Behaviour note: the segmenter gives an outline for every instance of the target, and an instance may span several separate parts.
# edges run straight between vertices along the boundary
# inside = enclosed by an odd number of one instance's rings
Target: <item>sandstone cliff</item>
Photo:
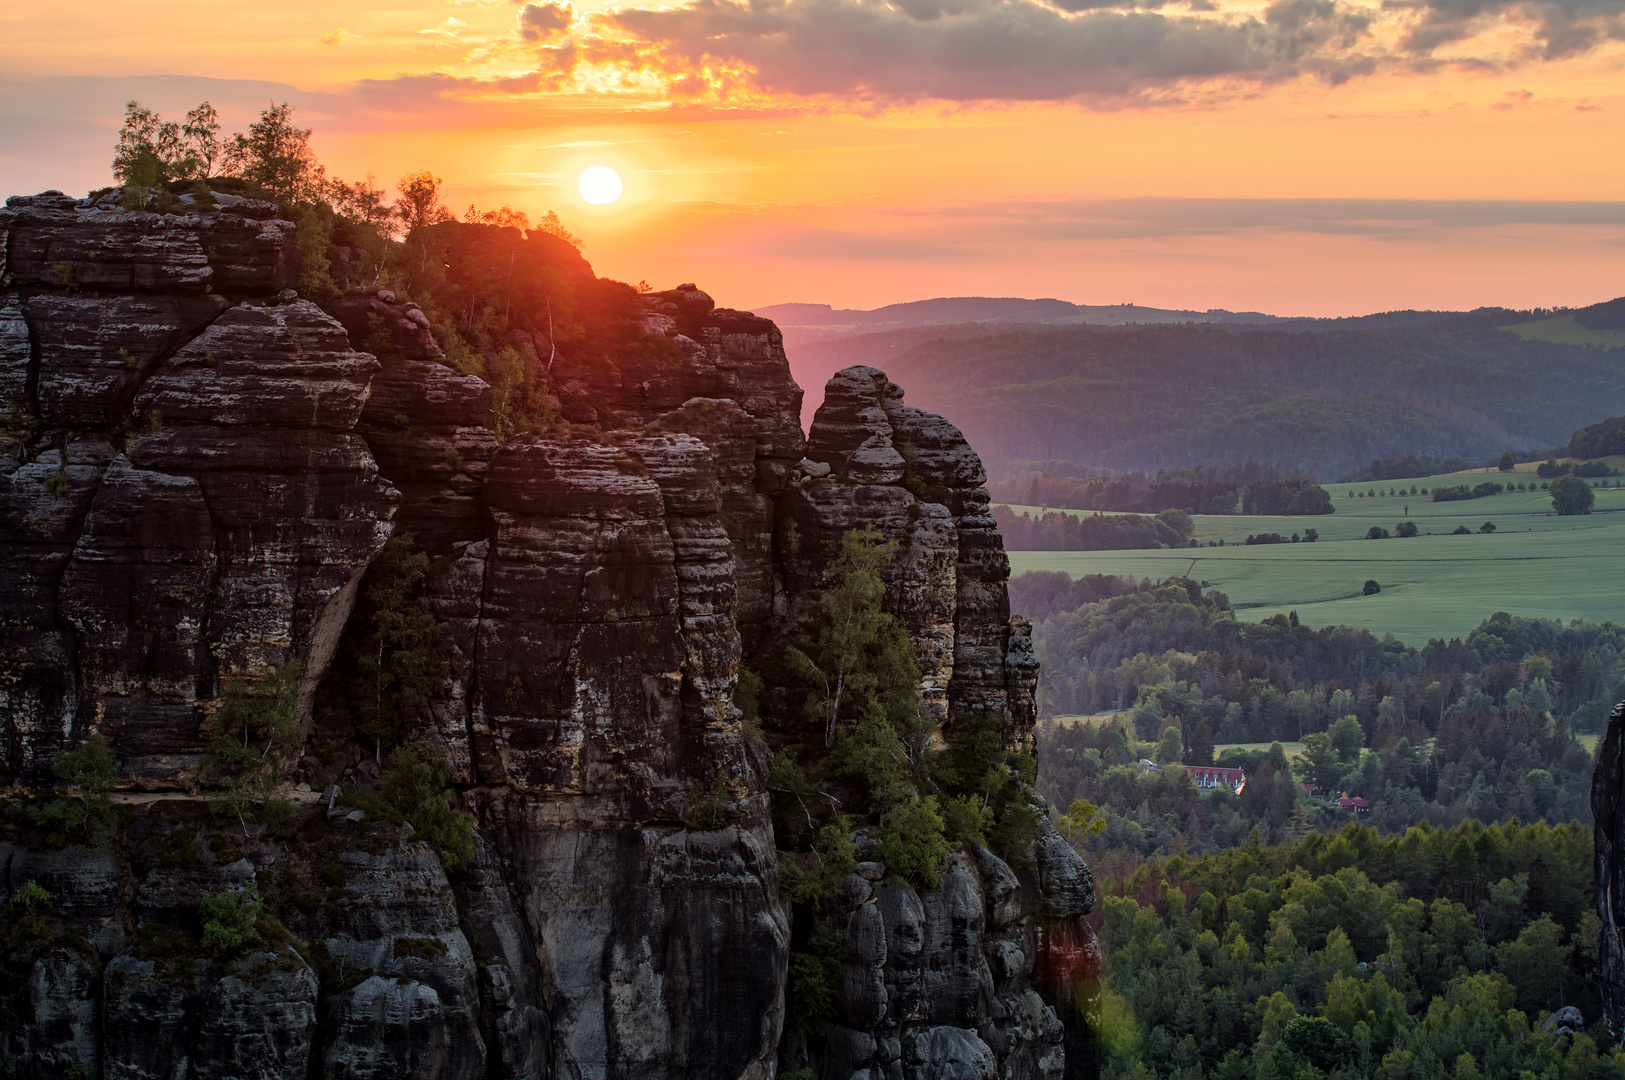
[[[14,791],[0,848],[0,903],[13,900],[0,1008],[0,1072],[13,1077],[768,1077],[804,1064],[831,1078],[1068,1076],[1061,1020],[1034,987],[1035,964],[1059,993],[1090,973],[1089,870],[1060,838],[1045,832],[1017,870],[983,849],[953,854],[923,896],[866,853],[843,898],[847,949],[835,1018],[785,1040],[785,971],[791,940],[765,786],[768,753],[733,702],[741,661],[782,637],[848,529],[871,523],[900,545],[886,581],[886,608],[904,622],[921,672],[920,703],[940,726],[965,713],[993,717],[1010,748],[1030,744],[1036,671],[1027,624],[1007,610],[1007,565],[976,456],[951,423],[903,404],[903,392],[872,367],[838,373],[805,440],[797,423],[802,400],[771,322],[716,307],[693,285],[645,297],[632,342],[612,357],[561,354],[546,340],[514,336],[571,422],[499,439],[489,384],[447,366],[424,312],[383,292],[313,303],[295,295],[296,231],[267,205],[238,200],[214,213],[145,215],[52,194],[9,200],[0,215],[0,575],[0,770]],[[408,718],[444,748],[461,805],[476,818],[474,857],[453,872],[405,826],[339,804],[333,796],[377,780],[379,751],[317,703],[373,560],[403,530],[438,558],[417,602],[434,618],[446,683]],[[299,814],[276,830],[224,817],[200,788],[206,723],[228,685],[298,659],[300,710],[316,720],[291,774]],[[18,801],[51,785],[50,762],[98,731],[120,762],[121,824],[109,845],[52,843]],[[257,946],[200,947],[206,897],[266,904]],[[685,825],[697,785],[723,777],[727,825],[704,830]]]
[[[1598,956],[1598,980],[1609,1037],[1617,1044],[1625,1043],[1625,701],[1613,708],[1604,733],[1597,748],[1591,800],[1594,823],[1596,905],[1602,922]]]

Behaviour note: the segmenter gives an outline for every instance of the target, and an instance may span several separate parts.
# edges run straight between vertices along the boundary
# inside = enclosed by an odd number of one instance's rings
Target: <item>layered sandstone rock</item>
[[[906,625],[922,667],[921,704],[943,725],[967,711],[997,715],[1013,748],[1030,739],[1035,671],[1026,625],[1008,617],[1006,557],[990,516],[981,464],[951,423],[902,404],[902,391],[871,367],[838,373],[807,443],[798,426],[801,398],[772,323],[716,306],[692,284],[648,296],[626,347],[610,358],[566,355],[537,333],[516,330],[513,343],[572,426],[498,438],[490,385],[448,367],[422,311],[381,291],[310,304],[287,291],[298,263],[292,228],[267,205],[229,199],[218,213],[145,214],[45,193],[0,213],[0,666],[0,774],[38,785],[51,758],[99,730],[122,763],[121,785],[165,793],[140,804],[119,849],[48,851],[34,832],[0,843],[0,901],[31,880],[50,891],[57,935],[9,958],[0,998],[6,1075],[349,1077],[769,1077],[806,1050],[782,1044],[789,936],[765,791],[766,749],[749,741],[733,697],[742,660],[780,642],[848,529],[873,524],[900,545],[884,602]],[[453,874],[404,828],[324,803],[285,841],[180,796],[196,783],[203,722],[226,684],[294,658],[305,664],[300,707],[309,715],[370,563],[392,534],[409,531],[436,560],[420,601],[436,623],[448,682],[406,721],[437,736],[476,828],[474,862]],[[985,850],[952,856],[928,894],[887,881],[877,862],[849,882],[846,962],[824,1064],[846,1077],[1060,1076],[1060,1024],[1034,990],[1032,972],[1063,952],[1093,899],[1086,868],[1063,842],[1045,836],[1020,875]],[[174,959],[201,935],[201,900],[267,897],[293,938]],[[378,753],[346,729],[329,729],[292,778],[353,789],[378,775]],[[702,784],[726,803],[725,825],[685,823]]]
[[[1604,1019],[1613,1042],[1625,1042],[1625,701],[1613,708],[1604,734],[1598,745],[1591,798],[1594,821],[1596,905],[1602,921],[1598,961]]]

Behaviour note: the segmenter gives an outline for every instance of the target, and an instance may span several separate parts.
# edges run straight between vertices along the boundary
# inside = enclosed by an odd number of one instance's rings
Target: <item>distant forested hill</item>
[[[998,476],[1010,462],[1062,459],[1121,469],[1155,469],[1259,460],[1336,476],[1387,457],[1461,455],[1478,461],[1501,450],[1563,445],[1577,428],[1625,411],[1625,350],[1528,341],[1501,330],[1436,323],[1431,326],[1345,330],[1222,329],[1198,326],[918,328],[796,344],[791,362],[802,379],[852,363],[876,364],[909,389],[909,403],[952,417]]]

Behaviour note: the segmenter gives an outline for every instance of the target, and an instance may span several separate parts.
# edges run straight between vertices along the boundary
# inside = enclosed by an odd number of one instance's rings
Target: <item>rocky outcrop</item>
[[[311,303],[292,293],[295,230],[266,205],[227,199],[218,211],[151,215],[47,192],[0,212],[0,700],[0,770],[13,784],[42,784],[52,757],[100,731],[122,764],[119,784],[137,804],[116,848],[58,850],[22,817],[0,842],[5,893],[33,882],[51,893],[50,914],[6,962],[5,1075],[142,1077],[768,1077],[808,1059],[808,1046],[783,1041],[790,929],[765,791],[769,755],[733,701],[742,662],[782,643],[848,529],[872,524],[898,544],[884,603],[906,626],[921,670],[920,702],[941,727],[969,714],[993,715],[1013,749],[1030,741],[1036,673],[1026,624],[1008,616],[1005,559],[976,456],[949,422],[904,405],[902,391],[872,367],[839,372],[806,440],[797,426],[801,399],[771,322],[716,306],[692,284],[646,296],[613,355],[572,351],[517,325],[508,340],[562,423],[505,431],[486,381],[450,368],[423,311],[380,290]],[[1061,1076],[1062,1029],[1033,979],[1075,945],[1093,896],[1086,866],[1052,833],[1015,869],[984,850],[952,855],[928,893],[898,883],[871,857],[847,884],[837,1014],[815,1054],[826,1076],[912,1078]],[[405,827],[301,790],[291,823],[275,835],[194,801],[207,720],[227,684],[301,661],[300,709],[318,733],[288,781],[352,791],[378,777],[382,756],[345,715],[316,701],[373,558],[403,531],[435,558],[420,597],[436,628],[447,683],[405,718],[445,748],[462,808],[476,821],[473,861],[453,873]],[[225,896],[265,914],[238,944],[204,930],[202,910]]]
[[[887,574],[886,607],[907,625],[922,672],[921,701],[939,723],[948,723],[957,710],[1003,716],[1007,742],[1016,747],[1031,739],[1037,666],[1030,647],[1030,625],[1011,619],[1006,588],[1010,567],[990,512],[985,470],[958,430],[943,418],[903,405],[903,391],[873,367],[855,366],[835,374],[812,424],[805,463],[782,503],[778,528],[789,590],[816,589],[845,532],[871,524],[900,549]]]
[[[1072,849],[1047,832],[1030,854],[1029,872],[1021,876],[986,849],[954,854],[938,869],[939,888],[922,893],[888,875],[883,863],[865,860],[846,885],[846,958],[835,996],[836,1017],[825,1033],[824,1075],[943,1080],[962,1077],[1059,1080],[1066,1074],[1063,1024],[1034,986],[1035,968],[1046,964],[1057,926],[1079,924],[1094,904],[1088,869]],[[873,841],[862,841],[859,856],[872,855]],[[792,1047],[788,1066],[803,1063]],[[1060,911],[1038,924],[1031,916]]]
[[[1612,709],[1605,732],[1598,744],[1591,799],[1594,822],[1596,905],[1602,922],[1598,959],[1598,980],[1602,996],[1603,1016],[1614,1044],[1625,1043],[1625,701]]]

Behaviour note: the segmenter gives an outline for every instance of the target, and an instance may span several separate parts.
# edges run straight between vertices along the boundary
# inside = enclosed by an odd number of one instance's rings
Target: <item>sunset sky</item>
[[[1213,0],[693,0],[673,6],[413,0],[371,6],[336,0],[257,4],[170,2],[139,12],[126,5],[32,0],[0,9],[8,65],[0,82],[0,186],[5,194],[104,186],[125,100],[133,98],[174,118],[208,98],[234,131],[272,100],[292,102],[330,175],[387,183],[423,167],[445,178],[449,205],[558,212],[601,274],[665,287],[693,279],[730,307],[797,301],[864,307],[941,295],[1052,296],[1072,301],[1334,316],[1403,307],[1583,305],[1625,293],[1625,0],[1282,0],[1270,5]],[[606,164],[624,177],[625,195],[610,206],[588,206],[575,189],[579,173]]]

